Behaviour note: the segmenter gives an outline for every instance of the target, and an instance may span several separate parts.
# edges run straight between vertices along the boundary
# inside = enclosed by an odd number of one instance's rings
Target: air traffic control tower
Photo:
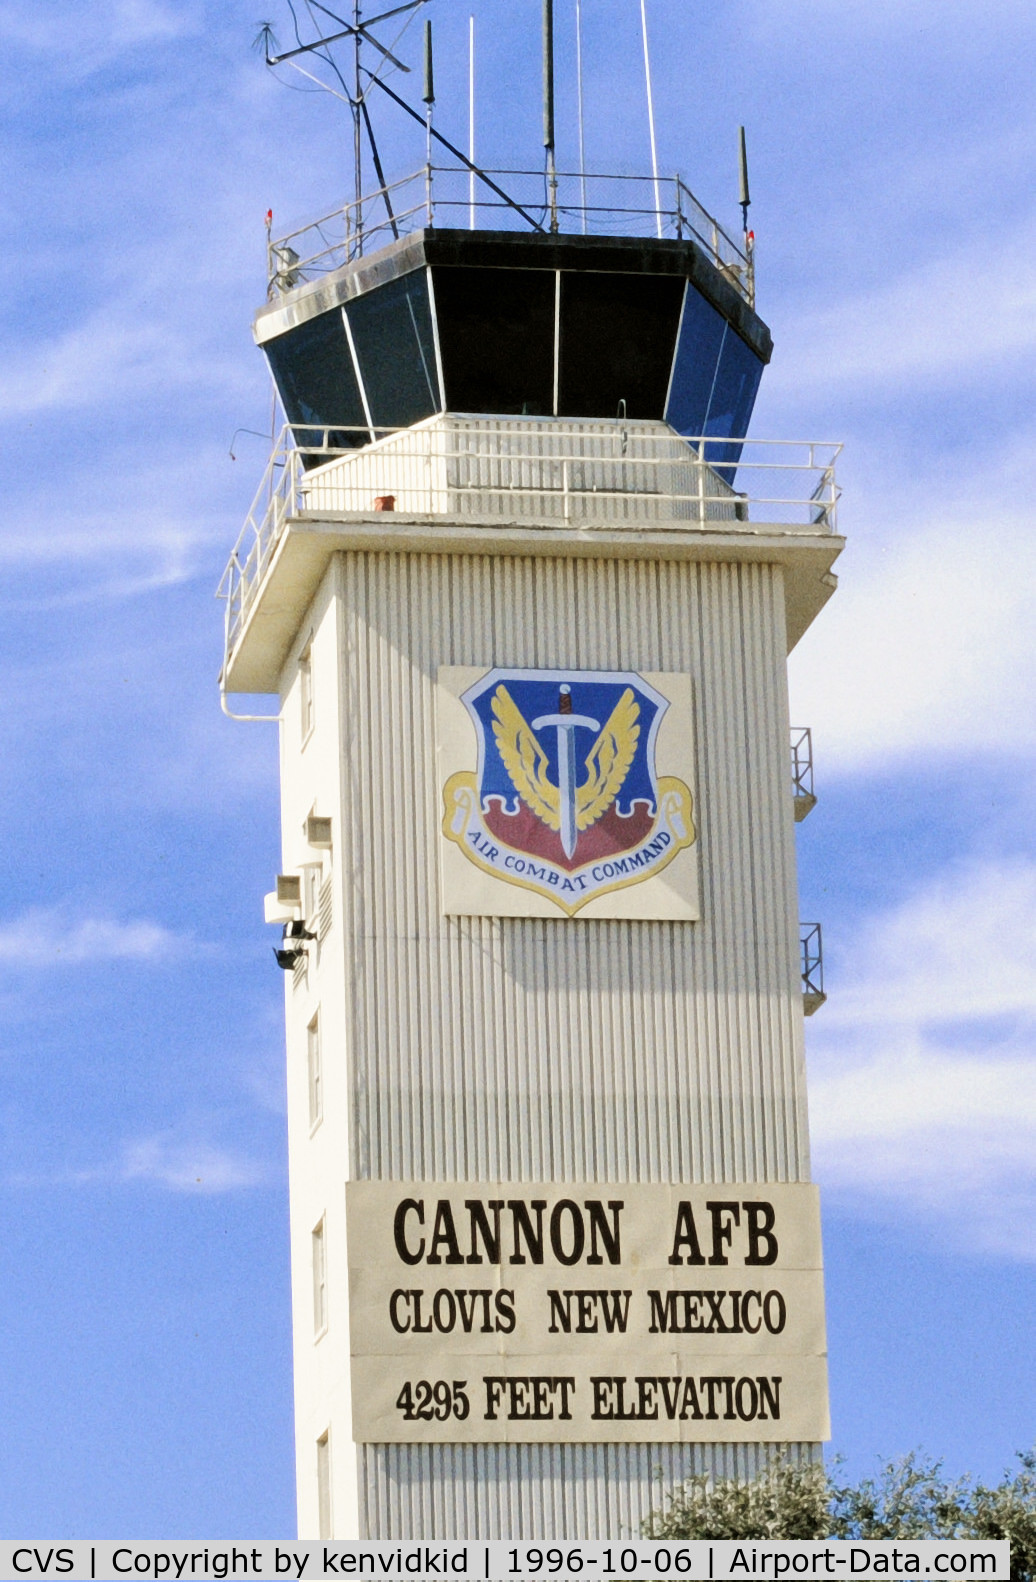
[[[254,319],[287,422],[223,582],[227,616],[223,689],[228,712],[259,712],[238,694],[279,695],[283,853],[266,920],[278,924],[286,1003],[299,1529],[302,1537],[615,1537],[635,1532],[661,1491],[694,1473],[751,1475],[775,1446],[808,1460],[829,1433],[819,1212],[809,1161],[802,1018],[822,1000],[813,931],[803,959],[795,869],[795,820],[813,804],[802,732],[790,739],[785,657],[831,595],[836,555],[834,447],[744,440],[772,338],[755,310],[752,260],[676,182],[559,181],[550,207],[519,174],[481,183],[477,216],[463,207],[463,171],[431,171],[342,209],[310,231],[270,243],[269,297]]]

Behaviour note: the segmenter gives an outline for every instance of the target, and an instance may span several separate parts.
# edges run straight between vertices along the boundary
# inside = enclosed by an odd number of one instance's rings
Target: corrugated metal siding
[[[787,775],[784,613],[780,570],[766,566],[349,553],[340,557],[343,777],[341,901],[355,1111],[349,1169],[353,1177],[400,1179],[796,1180],[808,1177],[791,795]],[[436,895],[440,796],[435,767],[434,692],[437,668],[446,664],[674,670],[694,677],[702,921],[698,923],[443,918]],[[365,1532],[376,1536],[611,1534],[634,1529],[657,1496],[656,1467],[669,1477],[755,1466],[758,1447],[636,1446],[358,1447]]]
[[[765,1452],[753,1445],[663,1446],[659,1445],[409,1446],[366,1446],[360,1507],[367,1534],[411,1537],[493,1538],[498,1537],[615,1538],[637,1535],[646,1516],[664,1506],[664,1493],[695,1474],[751,1478],[765,1465]],[[818,1453],[812,1445],[791,1445],[787,1453],[796,1463],[812,1460]]]
[[[359,1152],[349,1163],[356,1177],[452,1179],[800,1179],[808,1170],[801,1110],[801,1038],[780,577],[772,567],[355,554],[344,557],[346,649],[342,682],[348,783],[344,813],[353,861],[342,900],[354,981],[355,1048],[365,1052],[357,1090]],[[437,905],[437,851],[440,799],[434,764],[434,684],[439,664],[499,664],[681,670],[694,676],[699,766],[697,792],[703,919],[701,924],[442,918]]]
[[[376,496],[392,494],[397,512],[460,515],[474,520],[513,519],[576,521],[592,526],[672,522],[684,527],[700,521],[735,520],[734,490],[712,469],[698,464],[685,441],[663,422],[475,419],[447,413],[311,470],[301,488],[306,511],[329,514],[370,511]]]

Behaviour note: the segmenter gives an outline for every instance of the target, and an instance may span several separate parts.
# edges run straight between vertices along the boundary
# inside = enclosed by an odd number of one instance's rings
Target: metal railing
[[[462,166],[423,165],[416,171],[277,238],[267,237],[267,296],[272,297],[314,279],[420,227],[465,227],[485,229],[556,229],[565,233],[693,239],[751,306],[755,301],[754,258],[749,241],[737,242],[700,203],[680,177],[630,176],[558,172],[557,204],[552,207],[543,171],[485,170],[495,186],[481,185],[474,205],[469,196],[469,172]],[[496,183],[507,187],[508,197],[497,196]]]
[[[800,922],[800,952],[802,989],[805,1015],[812,1015],[826,1000],[823,984],[823,958],[821,924]]]
[[[792,727],[790,744],[792,781],[795,821],[800,822],[811,812],[817,801],[814,788],[813,755],[811,732],[809,727]]]
[[[485,524],[526,521],[601,530],[666,531],[725,526],[750,532],[757,521],[804,533],[834,530],[838,495],[833,463],[841,446],[834,443],[683,438],[662,422],[609,419],[490,418],[442,413],[408,428],[381,432],[285,425],[273,449],[258,491],[221,580],[217,594],[225,600],[227,654],[232,650],[260,583],[292,517],[365,518],[378,509],[409,516],[462,518]],[[817,517],[815,478],[827,479],[824,515]]]

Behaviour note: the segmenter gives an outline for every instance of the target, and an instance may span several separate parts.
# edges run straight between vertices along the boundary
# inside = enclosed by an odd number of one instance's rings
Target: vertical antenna
[[[748,229],[748,210],[751,201],[750,197],[745,128],[742,124],[739,128],[738,150],[739,156],[739,203],[742,209],[743,229],[747,235]]]
[[[740,125],[738,143],[739,167],[739,201],[742,211],[745,257],[746,283],[749,305],[755,307],[754,233],[748,229],[748,210],[751,202],[749,184],[745,127]]]
[[[583,82],[581,36],[581,0],[576,0],[575,7],[576,32],[578,138],[581,201],[582,215],[582,232],[586,234],[587,226],[586,174],[584,136]]]
[[[551,216],[550,229],[552,233],[558,232],[557,195],[557,180],[555,158],[554,99],[553,18],[553,0],[543,0],[543,138],[547,156],[547,170]]]
[[[423,92],[423,100],[427,107],[434,104],[435,95],[434,90],[434,72],[432,38],[432,24],[430,19],[426,19],[424,26],[424,54],[423,65],[424,69]]]
[[[363,246],[362,201],[362,134],[361,111],[362,96],[361,79],[361,0],[353,0],[354,83],[352,107],[354,127],[354,185],[355,225],[357,241],[357,251],[362,254]]]
[[[426,193],[427,223],[430,228],[433,224],[432,171],[432,124],[434,100],[434,75],[431,20],[426,18],[424,26],[424,75],[423,98],[426,108]]]
[[[663,234],[663,229],[654,118],[645,0],[640,0],[648,116],[650,137],[657,235],[660,239]]]
[[[468,157],[473,167],[475,162],[475,19],[473,13],[469,18],[469,141]],[[476,226],[475,195],[476,173],[473,168],[469,170],[469,229],[474,230]]]

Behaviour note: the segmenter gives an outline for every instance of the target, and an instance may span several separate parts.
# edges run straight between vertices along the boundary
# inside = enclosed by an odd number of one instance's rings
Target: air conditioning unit
[[[311,847],[323,849],[330,849],[332,845],[332,821],[330,817],[311,815],[305,820],[305,837],[307,842]]]
[[[300,875],[287,875],[279,874],[276,880],[276,891],[277,901],[282,905],[294,907],[301,905],[302,899],[302,881]]]

